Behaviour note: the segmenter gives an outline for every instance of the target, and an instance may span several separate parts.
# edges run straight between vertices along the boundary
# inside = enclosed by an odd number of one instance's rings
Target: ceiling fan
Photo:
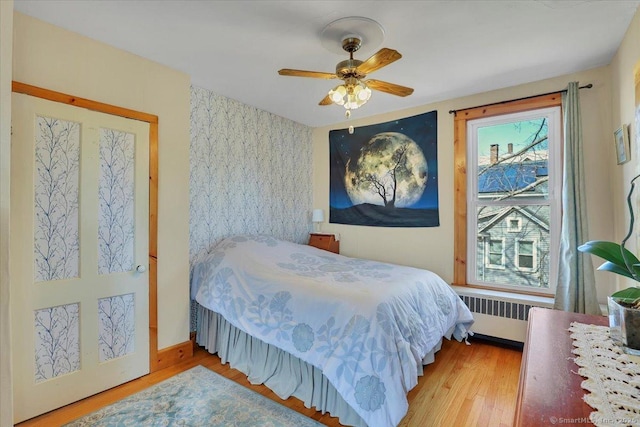
[[[361,48],[362,39],[355,35],[347,35],[342,40],[342,49],[349,53],[349,59],[337,63],[335,73],[288,69],[282,69],[277,72],[281,75],[288,76],[307,77],[325,79],[342,79],[344,83],[335,87],[320,101],[318,105],[330,105],[334,103],[343,106],[346,110],[346,116],[350,118],[350,110],[358,108],[366,103],[371,97],[371,89],[403,97],[413,94],[414,89],[408,87],[373,79],[364,80],[367,75],[400,59],[402,55],[396,50],[383,48],[364,61],[354,59],[352,54]]]

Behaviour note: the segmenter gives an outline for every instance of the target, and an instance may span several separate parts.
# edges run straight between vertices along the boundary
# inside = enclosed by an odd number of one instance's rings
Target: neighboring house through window
[[[562,171],[561,166],[562,131],[560,93],[529,99],[458,111],[455,120],[455,148],[456,220],[454,284],[546,295],[554,293],[559,243]]]

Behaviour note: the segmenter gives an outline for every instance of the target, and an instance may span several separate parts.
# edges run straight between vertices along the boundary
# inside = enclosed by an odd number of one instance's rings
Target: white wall
[[[640,9],[638,9],[614,58],[611,63],[612,101],[612,120],[606,128],[606,133],[610,135],[624,123],[630,125],[631,160],[623,165],[615,167],[611,170],[611,184],[610,188],[613,198],[613,213],[615,225],[615,232],[611,239],[617,242],[622,241],[628,230],[630,217],[625,200],[630,187],[630,180],[640,172],[640,136],[636,135],[634,118],[635,102],[634,70],[640,68]],[[629,249],[637,253],[640,246],[638,228],[640,217],[640,194],[638,190],[638,182],[636,182],[636,190],[634,194],[634,205],[636,220],[635,234],[630,240]],[[618,276],[609,274],[608,278],[611,282],[616,284],[616,289],[623,289],[629,286],[637,285],[637,282]]]
[[[188,75],[19,13],[14,13],[13,80],[109,104],[153,114],[159,116],[158,287],[158,345],[160,349],[183,342],[189,339],[189,182],[189,117],[190,79]]]
[[[11,426],[13,418],[12,396],[11,359],[10,343],[11,339],[10,316],[9,228],[10,194],[10,166],[11,114],[11,91],[12,69],[11,70],[13,19],[13,0],[0,1],[0,427]]]
[[[351,124],[358,126],[389,121],[434,110],[438,110],[438,157],[440,226],[431,228],[389,228],[325,224],[322,231],[339,233],[341,237],[341,252],[346,255],[398,263],[433,270],[451,284],[453,277],[454,196],[453,117],[449,110],[466,108],[484,104],[561,90],[571,81],[579,81],[581,85],[592,83],[594,88],[580,91],[583,120],[586,170],[590,172],[586,182],[590,238],[611,239],[614,231],[609,220],[611,201],[609,190],[609,172],[615,165],[612,135],[609,131],[611,119],[610,109],[611,103],[610,75],[608,66],[574,74],[504,89],[436,103],[378,116],[370,119],[354,120],[337,126],[314,129],[314,207],[320,207],[328,211],[329,201],[329,130],[343,128]],[[605,301],[611,285],[609,277],[598,271],[597,278],[600,299]],[[385,97],[390,96],[375,91],[370,102],[384,102]]]

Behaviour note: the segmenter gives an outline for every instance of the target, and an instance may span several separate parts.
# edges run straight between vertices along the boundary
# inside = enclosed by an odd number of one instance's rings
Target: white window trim
[[[529,288],[525,286],[508,285],[480,280],[476,274],[477,258],[476,244],[477,236],[471,236],[469,230],[477,230],[477,211],[480,199],[478,192],[477,169],[478,161],[476,130],[481,127],[543,117],[548,117],[548,131],[549,139],[558,142],[550,145],[548,153],[549,159],[548,203],[550,207],[549,254],[549,288],[531,288],[533,292],[554,295],[556,290],[560,239],[562,180],[561,154],[563,145],[561,108],[557,106],[521,112],[505,114],[467,121],[467,235],[467,283],[501,289],[523,291]],[[548,204],[543,200],[537,198],[529,199],[518,199],[518,206]],[[496,206],[507,206],[512,203],[500,202],[483,199],[481,205]]]
[[[537,263],[537,259],[538,239],[534,238],[524,238],[520,239],[515,239],[515,260],[516,268],[521,271],[527,272],[531,272],[536,270]],[[532,268],[524,267],[520,267],[519,250],[521,241],[522,242],[532,242],[532,254],[530,255],[532,258]]]

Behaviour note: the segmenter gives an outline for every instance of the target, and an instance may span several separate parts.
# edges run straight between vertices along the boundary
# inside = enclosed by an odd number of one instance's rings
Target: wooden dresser
[[[317,248],[329,251],[338,254],[340,253],[339,242],[334,234],[330,234],[310,233],[308,245],[313,246]]]
[[[601,325],[608,325],[608,318],[604,316],[595,316],[534,307],[529,312],[527,337],[524,347],[521,367],[514,425],[532,427],[544,425],[584,426],[590,425],[589,416],[594,410],[581,399],[587,392],[580,387],[584,378],[577,374],[579,368],[573,361],[574,356],[571,352],[573,346],[568,328],[572,322]]]

